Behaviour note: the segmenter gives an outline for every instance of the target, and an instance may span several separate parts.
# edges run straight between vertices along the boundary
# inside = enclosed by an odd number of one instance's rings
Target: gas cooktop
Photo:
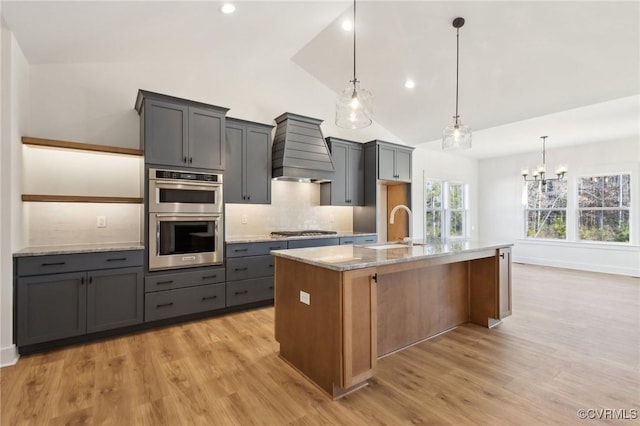
[[[330,235],[337,234],[337,231],[315,230],[301,230],[297,231],[275,231],[271,232],[271,236],[276,236],[289,237],[296,236],[309,236]]]

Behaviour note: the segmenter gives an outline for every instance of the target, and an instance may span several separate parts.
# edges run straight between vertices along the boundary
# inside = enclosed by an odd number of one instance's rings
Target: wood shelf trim
[[[50,195],[28,194],[22,194],[22,202],[64,202],[87,203],[112,203],[135,204],[143,204],[143,199],[139,197],[122,197],[100,196],[90,196],[68,195]]]
[[[22,144],[50,147],[81,150],[88,151],[101,152],[119,154],[138,156],[143,156],[143,151],[139,149],[126,148],[92,144],[46,139],[30,137],[25,137],[22,137]]]

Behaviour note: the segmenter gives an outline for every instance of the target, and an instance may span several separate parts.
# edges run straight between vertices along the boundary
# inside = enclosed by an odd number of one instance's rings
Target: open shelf
[[[23,136],[22,139],[22,143],[28,145],[33,145],[38,146],[71,149],[89,151],[109,153],[139,156],[143,156],[143,151],[139,149],[126,148],[92,144],[55,140],[30,137]]]
[[[85,203],[112,203],[135,204],[141,204],[144,200],[139,197],[122,197],[100,196],[90,196],[68,195],[51,195],[29,194],[22,194],[22,202],[62,202]]]

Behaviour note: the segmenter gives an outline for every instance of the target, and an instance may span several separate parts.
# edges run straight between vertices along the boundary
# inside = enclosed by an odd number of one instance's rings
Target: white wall
[[[479,235],[478,210],[484,208],[484,200],[478,197],[478,160],[449,153],[417,147],[413,154],[412,204],[414,232],[415,238],[423,238],[424,234],[424,178],[429,178],[468,183],[469,193],[469,205],[468,230],[470,238],[477,239]],[[496,241],[490,237],[489,241]]]
[[[564,242],[545,240],[524,239],[524,218],[522,200],[523,180],[519,173],[523,166],[533,167],[541,161],[541,154],[537,152],[479,161],[479,196],[481,201],[479,221],[480,239],[494,238],[515,243],[513,255],[514,261],[528,263],[635,276],[640,276],[640,141],[636,139],[607,141],[558,149],[547,149],[547,165],[551,170],[556,163],[567,163],[569,167],[568,182],[568,207],[567,228],[568,240]],[[576,216],[570,213],[574,211],[577,176],[627,172],[632,173],[632,208],[630,245],[625,245],[575,241]]]
[[[0,365],[9,365],[17,362],[17,352],[13,342],[13,296],[12,253],[23,246],[26,233],[23,220],[22,204],[20,200],[21,192],[21,178],[22,162],[20,137],[26,130],[26,120],[28,116],[29,71],[27,62],[15,39],[3,21],[1,30],[0,47],[1,70],[0,81],[1,90],[0,169],[0,347]]]

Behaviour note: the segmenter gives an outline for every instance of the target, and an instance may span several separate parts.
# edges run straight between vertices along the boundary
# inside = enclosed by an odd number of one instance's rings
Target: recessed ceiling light
[[[353,30],[353,22],[347,19],[345,19],[342,23],[342,29],[346,31],[350,31]]]
[[[234,12],[235,12],[236,9],[234,5],[230,3],[224,3],[220,9],[221,12],[225,14],[230,14]]]
[[[413,80],[407,79],[404,85],[404,86],[409,89],[413,89],[415,86],[415,82]]]

